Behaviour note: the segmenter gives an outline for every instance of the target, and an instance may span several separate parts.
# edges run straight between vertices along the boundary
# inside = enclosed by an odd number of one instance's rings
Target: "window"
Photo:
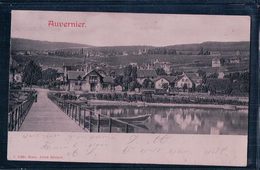
[[[91,76],[90,75],[89,80],[91,83],[96,83],[98,81],[98,77],[96,76]]]

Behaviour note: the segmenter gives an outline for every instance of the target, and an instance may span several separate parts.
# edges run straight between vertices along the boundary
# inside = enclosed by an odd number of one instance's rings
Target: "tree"
[[[117,76],[114,80],[115,86],[119,85],[123,85],[123,76]]]
[[[157,75],[167,75],[164,69],[162,68],[157,68],[156,71]]]
[[[136,82],[135,84],[137,77],[137,67],[133,67],[132,65],[129,65],[125,67],[124,70],[124,77],[122,79],[122,85],[123,85],[125,90],[128,90],[130,88],[130,91],[134,85],[135,87]],[[132,83],[131,85],[129,84]],[[131,87],[129,87],[130,85]]]
[[[206,72],[202,70],[198,70],[197,72],[202,79],[202,84],[205,84],[207,79],[206,76]]]
[[[131,74],[132,80],[135,81],[137,77],[137,67],[132,67]]]
[[[133,81],[129,83],[129,89],[130,91],[134,91],[136,87],[137,88],[140,88],[141,86],[137,81]]]
[[[221,65],[224,65],[225,63],[226,62],[224,58],[220,58],[220,61]]]
[[[197,89],[198,93],[199,92],[205,93],[208,92],[208,89],[206,85],[198,85],[196,89]]]
[[[43,71],[42,72],[42,79],[45,80],[50,81],[48,80],[52,81],[56,80],[57,76],[57,70],[50,68],[47,69]]]
[[[34,84],[34,85],[37,84],[38,80],[40,80],[42,77],[42,71],[40,66],[36,64],[33,60],[30,60],[25,66],[23,72],[23,76],[22,78],[23,82],[30,86]]]
[[[218,72],[217,74],[216,72],[208,76],[208,78],[217,78],[218,76]]]
[[[204,55],[204,51],[203,47],[201,47],[199,52],[198,55]]]

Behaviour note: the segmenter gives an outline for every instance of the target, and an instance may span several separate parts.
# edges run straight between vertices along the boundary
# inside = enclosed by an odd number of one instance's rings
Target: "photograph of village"
[[[154,133],[179,134],[247,135],[248,127],[249,77],[250,47],[250,20],[246,17],[193,15],[151,14],[97,13],[80,13],[21,11],[14,11],[12,15],[12,20],[9,83],[10,81],[8,124],[9,131],[73,132],[96,133]],[[48,26],[48,20],[60,18],[62,16],[68,20],[74,20],[86,22],[86,28],[57,28]],[[23,23],[25,18],[30,19],[30,24]]]

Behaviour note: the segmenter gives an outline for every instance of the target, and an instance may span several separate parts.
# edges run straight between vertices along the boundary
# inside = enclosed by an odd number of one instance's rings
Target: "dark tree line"
[[[124,70],[123,76],[117,76],[114,80],[115,85],[120,85],[122,86],[124,90],[128,90],[132,91],[136,88],[139,88],[140,86],[140,85],[137,81],[137,67],[134,67],[130,65],[129,65],[125,67]]]

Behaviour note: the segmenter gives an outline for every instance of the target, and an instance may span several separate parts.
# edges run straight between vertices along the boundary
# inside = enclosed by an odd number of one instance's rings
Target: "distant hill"
[[[162,46],[158,47],[154,46],[145,46],[141,45],[131,46],[112,46],[96,47],[92,47],[88,48],[88,51],[97,51],[106,53],[107,52],[117,52],[122,53],[123,51],[130,52],[134,52],[132,51],[138,52],[139,50],[160,49],[167,49],[165,50],[173,49],[177,51],[181,51],[194,52],[197,54],[200,49],[203,48],[204,50],[215,51],[222,51],[220,52],[227,51],[238,51],[236,50],[243,51],[249,51],[250,47],[250,43],[247,41],[242,41],[240,42],[207,42],[192,44],[182,44],[178,45]]]
[[[84,48],[88,47],[92,47],[92,46],[84,44],[75,43],[61,42],[55,42],[43,41],[26,39],[18,38],[12,38],[11,41],[11,50],[15,51],[20,50],[54,50],[61,49],[74,48],[78,48],[82,47]]]
[[[165,47],[173,48],[180,51],[197,51],[201,49],[202,48],[206,50],[218,51],[239,50],[249,50],[250,48],[250,43],[247,41],[242,41],[240,42],[205,42],[198,44],[185,44],[177,45],[167,46]]]

